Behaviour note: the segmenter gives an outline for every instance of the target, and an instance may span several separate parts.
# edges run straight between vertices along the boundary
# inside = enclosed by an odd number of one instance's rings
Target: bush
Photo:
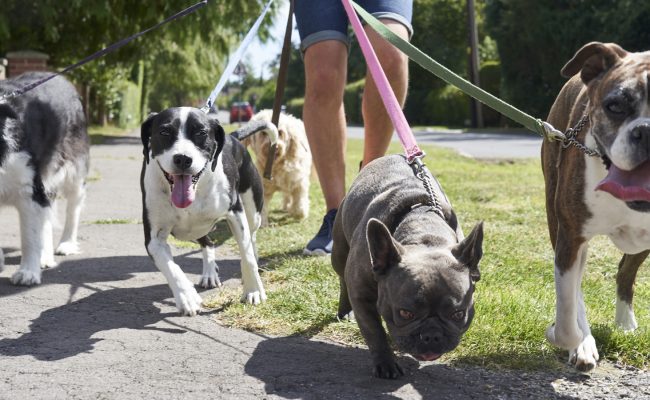
[[[304,104],[304,98],[300,98],[296,99],[293,99],[287,102],[287,107],[286,112],[298,118],[302,118],[302,112]]]
[[[424,119],[430,120],[437,124],[449,126],[467,126],[470,119],[469,106],[469,97],[456,87],[452,85],[447,85],[440,90],[432,91],[426,96],[424,109],[430,115],[421,117]]]
[[[481,65],[479,73],[480,84],[481,88],[497,97],[500,97],[501,69],[500,63],[497,61],[487,61]],[[485,126],[490,126],[494,127],[503,125],[504,118],[500,113],[485,105],[482,106],[483,116]]]
[[[129,128],[137,126],[140,122],[140,90],[137,84],[127,80],[120,85],[117,112],[117,125],[121,128]]]

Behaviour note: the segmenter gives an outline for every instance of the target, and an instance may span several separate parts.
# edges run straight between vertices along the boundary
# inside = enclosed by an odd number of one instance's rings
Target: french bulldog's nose
[[[188,169],[192,164],[192,158],[181,154],[178,154],[173,156],[173,162],[175,166],[182,170]]]
[[[441,342],[442,338],[442,334],[438,332],[429,332],[425,333],[422,333],[420,336],[421,340],[426,344],[438,344]]]

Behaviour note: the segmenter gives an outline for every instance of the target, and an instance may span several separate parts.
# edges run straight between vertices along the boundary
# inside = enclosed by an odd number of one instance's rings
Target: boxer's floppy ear
[[[402,255],[404,251],[402,247],[398,242],[394,240],[387,227],[379,220],[373,218],[368,221],[366,229],[366,236],[368,244],[373,272],[376,274],[381,275],[387,272],[388,268],[399,263]]]
[[[561,75],[567,79],[580,72],[582,81],[586,84],[602,73],[608,70],[629,53],[616,44],[612,43],[591,42],[579,49],[570,61],[561,69]]]
[[[458,261],[469,268],[471,278],[473,282],[478,282],[480,279],[479,263],[483,253],[482,249],[483,235],[483,223],[481,220],[472,230],[468,237],[467,237],[452,249],[452,253]]]
[[[152,132],[152,126],[153,120],[157,113],[150,113],[146,120],[141,124],[141,138],[143,146],[143,152],[147,165],[149,162],[149,145]]]
[[[223,128],[216,117],[216,114],[207,114],[210,118],[211,132],[213,133],[216,144],[214,151],[212,155],[212,159],[211,170],[214,172],[216,168],[218,158],[223,148],[225,141],[225,132]]]

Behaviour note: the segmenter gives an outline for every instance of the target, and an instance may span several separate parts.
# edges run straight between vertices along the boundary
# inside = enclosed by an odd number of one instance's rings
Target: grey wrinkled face
[[[390,271],[386,278],[379,281],[378,309],[385,321],[392,337],[400,350],[413,355],[420,360],[434,359],[454,349],[460,342],[462,336],[469,327],[474,315],[474,306],[473,295],[475,287],[467,267],[460,264],[448,250],[434,251],[427,249],[407,249],[398,266]]]
[[[386,322],[389,331],[399,349],[423,361],[434,360],[444,353],[452,350],[458,345],[463,334],[469,327],[474,315],[473,295],[476,282],[480,279],[479,262],[482,257],[483,223],[477,224],[469,235],[459,243],[450,247],[434,244],[436,240],[403,246],[393,238],[387,227],[380,220],[372,219],[368,222],[366,232],[372,267],[378,287],[377,309]]]

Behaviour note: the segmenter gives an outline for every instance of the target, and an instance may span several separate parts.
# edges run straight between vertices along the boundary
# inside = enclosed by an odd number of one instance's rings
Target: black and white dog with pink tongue
[[[185,315],[196,315],[201,309],[202,300],[194,286],[174,261],[167,239],[170,234],[179,239],[196,241],[201,245],[203,257],[203,271],[199,285],[205,289],[220,286],[214,246],[208,236],[218,220],[226,219],[240,250],[243,291],[242,300],[255,305],[266,300],[266,296],[258,270],[255,234],[260,225],[263,202],[263,192],[261,179],[250,156],[239,140],[263,130],[272,138],[277,139],[277,128],[269,122],[259,122],[245,126],[231,135],[226,135],[215,115],[207,114],[196,108],[182,107],[168,109],[150,116],[141,126],[144,160],[141,175],[145,244],[147,251],[170,285],[179,311]]]

